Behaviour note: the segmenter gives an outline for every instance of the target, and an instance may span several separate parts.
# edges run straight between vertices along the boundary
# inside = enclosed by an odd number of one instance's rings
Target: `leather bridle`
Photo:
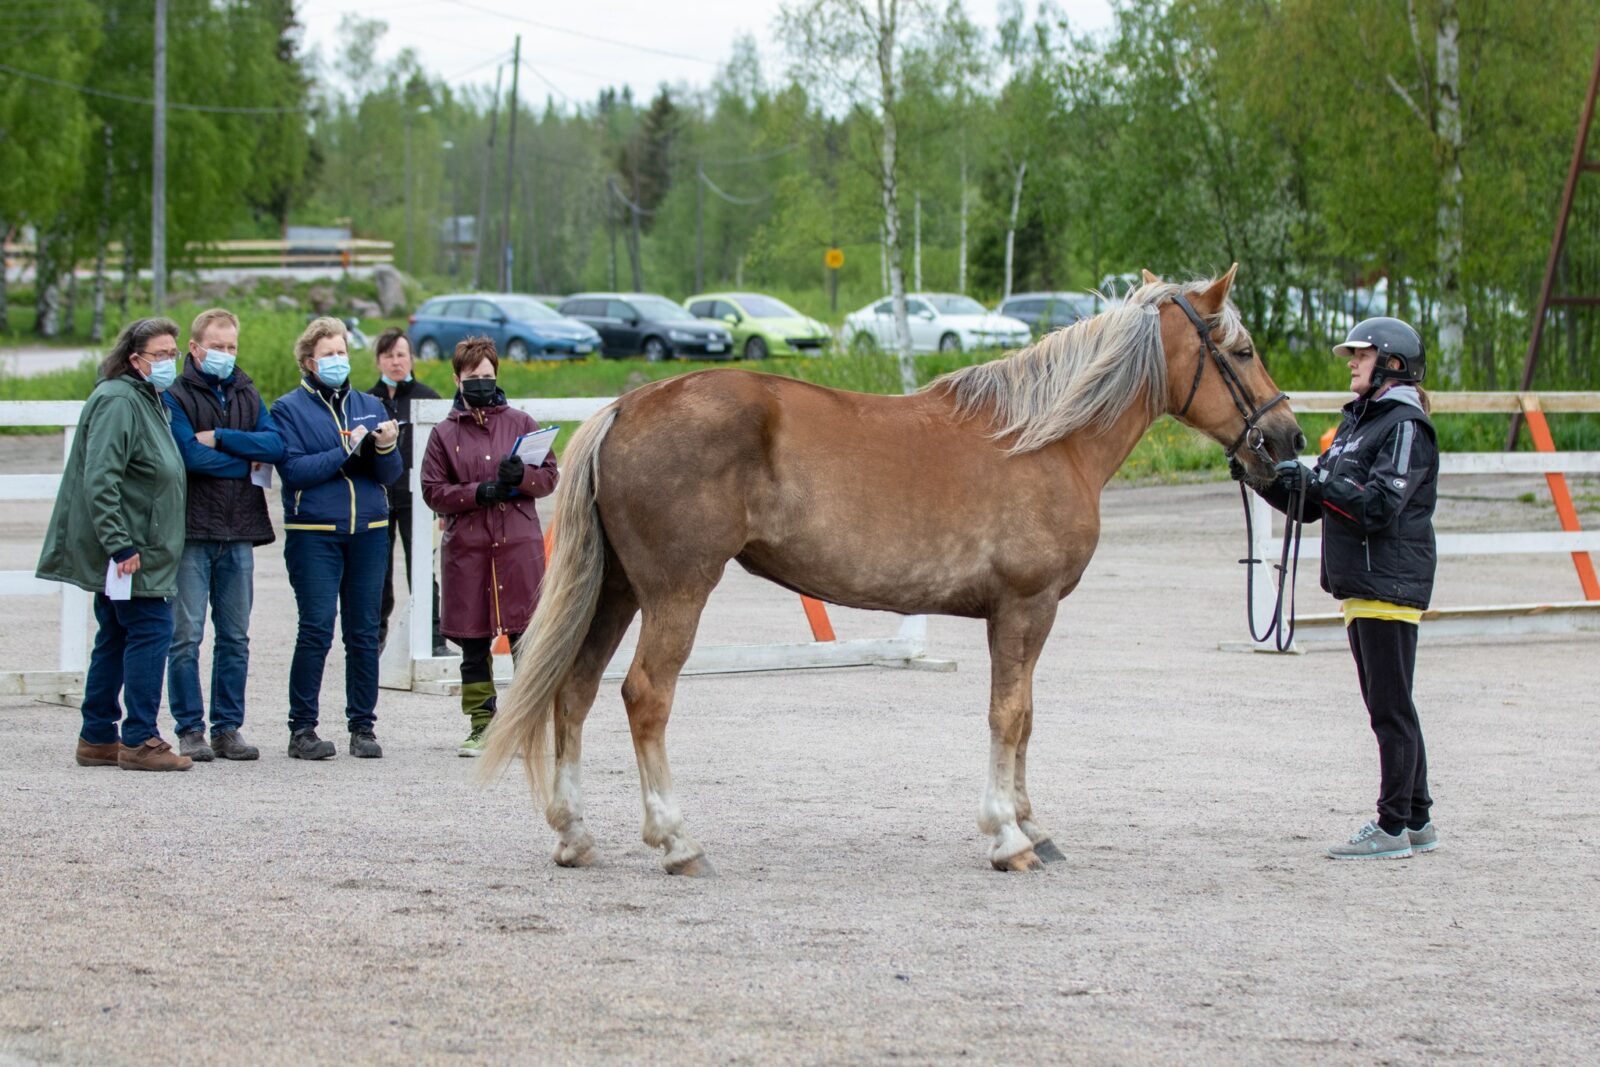
[[[1252,639],[1258,643],[1271,642],[1278,652],[1292,649],[1295,630],[1295,587],[1306,494],[1303,482],[1298,491],[1291,492],[1280,557],[1277,565],[1275,609],[1264,631],[1258,633],[1254,617],[1254,565],[1265,561],[1250,555],[1254,548],[1253,526],[1247,491],[1241,481],[1240,491],[1245,513],[1247,544],[1247,557],[1238,561],[1247,566],[1247,623]],[[1289,397],[1281,391],[1260,406],[1253,406],[1248,389],[1211,339],[1211,331],[1184,296],[1178,295],[1173,299],[1195,327],[1202,345],[1188,397],[1177,414],[1182,419],[1192,404],[1208,360],[1216,365],[1235,407],[1244,421],[1244,427],[1225,452],[1231,460],[1242,445],[1247,447],[1264,461],[1270,461],[1265,444],[1265,436],[1258,424],[1262,416]]]
[[[1225,451],[1230,460],[1243,445],[1265,460],[1269,459],[1265,443],[1265,435],[1258,425],[1262,417],[1274,407],[1288,399],[1286,392],[1280,392],[1259,406],[1252,406],[1249,390],[1212,340],[1211,330],[1182,294],[1172,298],[1196,328],[1202,347],[1188,395],[1177,415],[1180,419],[1186,415],[1197,393],[1209,357],[1216,366],[1236,409],[1244,421],[1243,429]]]

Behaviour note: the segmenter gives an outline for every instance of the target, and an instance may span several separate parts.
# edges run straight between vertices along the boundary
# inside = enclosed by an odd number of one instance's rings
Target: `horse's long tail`
[[[618,412],[614,405],[585,423],[574,436],[564,458],[562,478],[555,495],[552,533],[556,538],[549,569],[544,577],[539,604],[521,641],[513,679],[486,734],[482,774],[487,780],[520,752],[531,787],[541,807],[549,800],[548,745],[555,700],[595,615],[603,578],[605,543],[597,505],[599,449]]]

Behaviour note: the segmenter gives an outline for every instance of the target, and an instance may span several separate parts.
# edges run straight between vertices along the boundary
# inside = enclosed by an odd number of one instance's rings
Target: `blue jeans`
[[[249,656],[248,628],[253,598],[253,546],[247,541],[188,541],[180,558],[176,598],[173,603],[174,631],[168,669],[168,700],[179,735],[205,730],[205,699],[200,687],[199,656],[209,603],[215,634],[211,680],[211,728],[213,735],[242,727]]]
[[[121,743],[132,748],[157,735],[157,719],[173,625],[171,605],[163,598],[138,598],[116,602],[96,592],[93,605],[98,627],[92,650],[81,711],[83,722],[81,737],[90,744],[109,744],[118,741],[118,726],[121,722]],[[118,701],[119,691],[126,706],[126,718]]]
[[[346,716],[350,730],[372,728],[378,691],[378,637],[382,582],[387,568],[388,530],[382,527],[352,535],[322,531],[286,530],[285,561],[298,606],[298,633],[290,671],[289,694],[289,726],[292,733],[313,728],[318,724],[320,688],[327,655],[331,648],[335,613],[339,616],[346,657]]]

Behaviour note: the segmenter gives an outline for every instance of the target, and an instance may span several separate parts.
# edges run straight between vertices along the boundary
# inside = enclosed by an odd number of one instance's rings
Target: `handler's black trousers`
[[[1406,824],[1418,829],[1429,820],[1432,801],[1428,791],[1424,742],[1411,694],[1419,626],[1391,620],[1357,618],[1346,629],[1356,666],[1360,687],[1379,746],[1382,782],[1377,807],[1380,828],[1393,834]]]

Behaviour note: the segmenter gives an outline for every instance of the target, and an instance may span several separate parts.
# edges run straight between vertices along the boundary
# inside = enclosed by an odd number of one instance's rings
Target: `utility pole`
[[[502,233],[503,248],[501,290],[509,292],[512,287],[513,249],[510,220],[514,174],[514,162],[518,91],[520,64],[520,48],[521,34],[515,37],[513,60],[513,77],[510,95],[506,184],[504,191]]]
[[[493,167],[493,154],[498,118],[498,108],[503,70],[503,63],[497,70],[497,76],[483,166],[477,215],[474,224],[475,249],[472,286],[475,291],[481,287],[483,252],[489,231],[487,214],[488,210],[490,179]]]
[[[151,246],[153,279],[152,304],[157,313],[163,310],[166,288],[166,63],[167,0],[155,0],[154,24],[155,28],[154,55],[154,119],[152,161]],[[130,281],[124,277],[124,288]]]
[[[414,275],[413,247],[412,151],[412,110],[408,101],[406,101],[403,144],[404,174],[405,244],[405,272],[409,275]]]
[[[704,285],[703,261],[704,257],[704,187],[705,177],[702,164],[697,162],[696,187],[696,247],[695,270],[695,292],[703,291]]]
[[[614,292],[617,288],[617,255],[614,192],[608,177],[607,181],[606,212],[610,252],[609,265],[610,287]]]

